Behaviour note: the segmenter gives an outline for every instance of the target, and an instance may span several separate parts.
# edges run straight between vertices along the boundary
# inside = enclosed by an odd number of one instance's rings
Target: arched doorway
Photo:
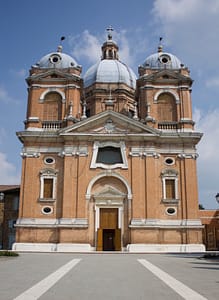
[[[122,235],[124,232],[124,210],[126,195],[119,190],[116,189],[109,185],[93,195],[95,203],[95,220],[96,242],[96,251],[121,251],[122,247]]]
[[[110,176],[98,176],[93,182],[92,186],[90,186],[90,198],[92,200],[94,215],[95,247],[97,251],[121,251],[128,242],[129,232],[128,226],[130,217],[130,198],[131,193],[129,193],[130,189],[127,189],[126,181],[122,177],[123,181],[117,176],[112,176],[112,172]]]

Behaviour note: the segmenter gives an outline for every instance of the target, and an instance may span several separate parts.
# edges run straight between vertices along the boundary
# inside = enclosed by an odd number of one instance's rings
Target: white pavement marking
[[[167,285],[171,288],[183,298],[187,300],[208,300],[208,299],[204,297],[179,281],[174,278],[167,273],[163,271],[159,268],[144,259],[138,259],[139,263],[140,263],[146,268],[150,271]]]
[[[51,274],[35,285],[14,299],[15,300],[34,300],[38,299],[47,291],[58,281],[66,274],[75,266],[82,260],[80,259],[74,259],[69,262],[63,266],[61,267],[56,271]]]

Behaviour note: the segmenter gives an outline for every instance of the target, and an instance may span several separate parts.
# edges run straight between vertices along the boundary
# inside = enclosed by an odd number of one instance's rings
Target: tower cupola
[[[118,54],[119,47],[117,45],[112,39],[112,33],[113,29],[110,25],[107,29],[108,33],[108,38],[106,42],[102,45],[102,59],[114,59],[118,60],[119,59]]]

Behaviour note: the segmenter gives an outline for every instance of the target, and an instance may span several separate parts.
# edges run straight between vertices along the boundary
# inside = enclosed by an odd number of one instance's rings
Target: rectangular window
[[[96,162],[98,163],[109,164],[122,164],[123,162],[120,148],[107,146],[108,147],[99,147],[98,151],[97,158]]]
[[[53,179],[51,178],[44,178],[44,185],[43,198],[53,198]]]
[[[165,180],[166,190],[166,199],[174,199],[176,198],[175,191],[175,180],[173,179],[167,179]]]

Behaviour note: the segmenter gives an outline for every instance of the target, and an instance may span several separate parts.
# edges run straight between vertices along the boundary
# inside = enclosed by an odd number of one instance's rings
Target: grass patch
[[[2,251],[0,251],[0,256],[10,256],[14,257],[19,255],[17,252],[4,250]]]

